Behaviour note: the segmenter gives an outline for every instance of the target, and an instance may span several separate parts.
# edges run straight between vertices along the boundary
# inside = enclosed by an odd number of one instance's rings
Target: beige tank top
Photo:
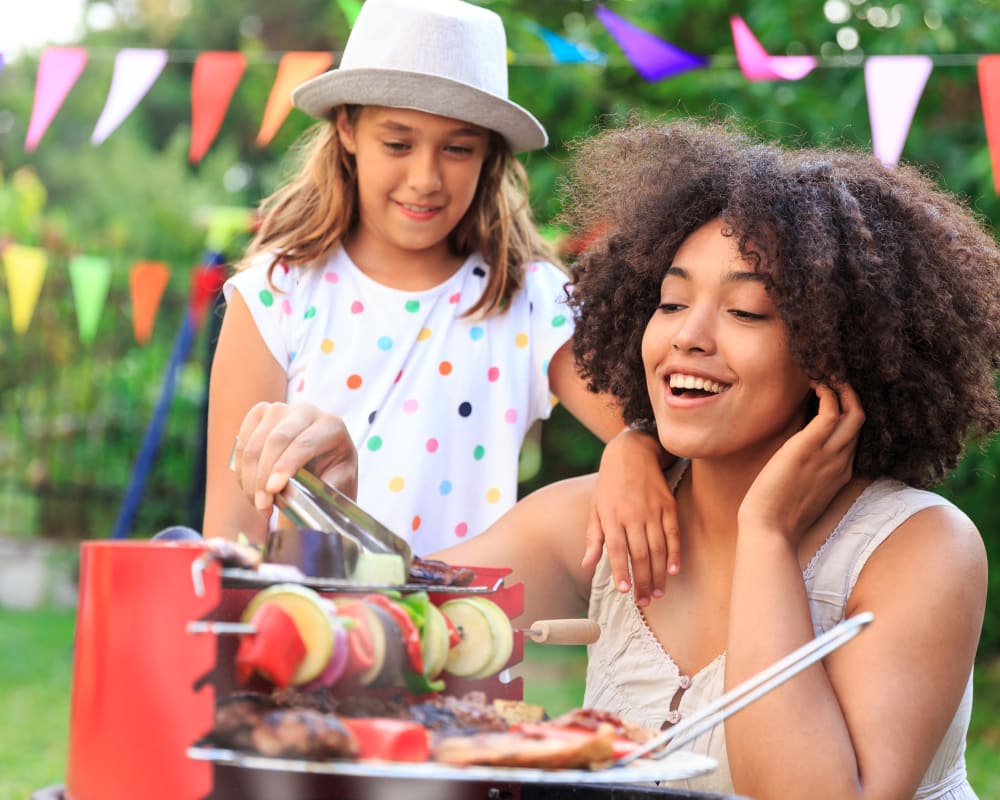
[[[584,706],[613,711],[632,723],[658,729],[683,718],[724,693],[724,652],[694,675],[683,675],[646,624],[630,594],[619,593],[614,586],[606,551],[598,566],[592,583],[589,616],[602,626],[602,636],[589,648]],[[901,523],[920,510],[949,502],[935,493],[919,490],[893,480],[883,479],[871,483],[861,494],[803,572],[815,634],[819,635],[843,620],[847,600],[868,557]],[[966,777],[964,751],[972,704],[972,677],[971,672],[964,696],[913,800],[975,800],[976,796]],[[699,791],[732,793],[734,789],[726,755],[724,727],[721,723],[684,748],[717,759],[719,767],[707,775],[669,785]],[[681,461],[667,476],[675,487],[687,464]],[[679,694],[679,703],[673,712],[670,708]]]

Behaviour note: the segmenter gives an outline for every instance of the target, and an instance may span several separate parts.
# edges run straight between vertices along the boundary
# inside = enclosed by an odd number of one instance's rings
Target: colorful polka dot
[[[302,392],[304,388],[304,379],[301,379],[296,389],[297,392]]]
[[[267,289],[260,291],[258,296],[261,302],[265,307],[269,307],[273,305],[274,301],[274,295]]]
[[[439,448],[439,442],[436,438],[432,437],[426,441],[425,447],[428,453],[435,453]]]
[[[420,302],[417,300],[407,300],[404,307],[407,313],[417,313],[420,309]]]
[[[420,515],[415,515],[411,521],[411,530],[415,532],[420,528],[422,521]]]
[[[421,329],[417,336],[417,341],[426,341],[430,339],[432,335],[432,331],[427,327]]]
[[[555,316],[552,321],[552,327],[560,327],[566,324],[566,316],[561,314]]]
[[[353,314],[361,314],[364,310],[364,306],[362,302],[357,300],[352,303],[350,309]]]
[[[389,490],[393,492],[401,492],[405,485],[405,482],[403,478],[399,476],[394,476],[396,477],[391,478],[388,485]]]
[[[457,292],[449,296],[449,303],[454,304],[458,304],[460,300],[461,296],[461,292]]]
[[[439,493],[443,496],[447,496],[452,492],[453,486],[451,482],[447,480],[442,480],[439,486]]]
[[[527,266],[527,273],[530,274],[537,272],[539,270],[539,266],[538,262],[533,262]]]
[[[456,525],[454,530],[457,537],[462,538],[466,536],[468,532],[468,525],[463,522]]]
[[[377,413],[377,409],[376,411],[373,411],[369,414],[367,419],[369,424],[371,424],[375,421]]]
[[[328,338],[324,338],[320,344],[321,353],[328,354],[333,352],[335,346],[334,341]]]
[[[464,418],[470,416],[472,412],[472,408],[471,403],[467,402],[462,402],[459,406],[458,411],[459,415]]]
[[[382,447],[383,441],[381,437],[376,435],[371,437],[367,440],[366,445],[367,449],[372,452],[376,452]]]
[[[439,373],[443,376],[449,375],[453,371],[453,366],[450,361],[444,361],[440,362],[438,369]]]
[[[394,383],[398,383],[401,379],[403,374],[403,370],[400,370],[397,375],[394,381]]]
[[[510,424],[516,423],[518,417],[516,408],[510,408],[504,413],[504,421]]]
[[[292,315],[292,305],[289,299],[284,298],[281,303],[281,309],[284,314],[288,315]]]
[[[550,362],[547,358],[542,364],[541,367],[543,374],[547,375],[549,372]]]
[[[494,504],[500,500],[501,494],[500,490],[496,487],[489,489],[486,493],[485,498],[487,503]]]
[[[419,405],[417,400],[413,398],[409,398],[403,402],[402,406],[402,410],[406,413],[413,413],[417,410]]]
[[[529,338],[526,333],[519,333],[515,338],[515,344],[517,348],[523,349],[528,346]]]
[[[481,445],[477,445],[473,451],[473,456],[476,461],[480,460],[484,457],[485,453],[485,448]]]
[[[351,374],[347,379],[346,384],[349,389],[356,390],[360,388],[363,382],[362,377],[357,374]]]
[[[387,351],[391,349],[393,345],[393,341],[391,337],[385,336],[381,336],[377,341],[377,345],[379,349],[383,351]]]
[[[316,316],[317,310],[315,306],[310,306],[308,310],[304,313],[304,319],[310,319]]]
[[[339,283],[339,274],[332,272],[326,272],[323,277],[326,282],[333,284]]]
[[[493,366],[488,369],[487,377],[490,382],[496,382],[499,378],[500,371],[498,367]]]
[[[471,328],[469,333],[470,337],[473,341],[478,341],[484,338],[484,328],[480,325],[476,325]]]
[[[476,266],[473,270],[473,274],[479,277],[486,277],[486,271],[480,266]]]

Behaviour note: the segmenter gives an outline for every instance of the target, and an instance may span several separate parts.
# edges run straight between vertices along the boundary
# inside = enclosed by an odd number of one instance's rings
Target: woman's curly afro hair
[[[992,235],[966,206],[912,166],[885,167],[869,154],[842,149],[792,149],[759,141],[731,124],[677,121],[662,123],[639,123],[604,131],[579,145],[571,178],[564,185],[567,203],[564,217],[578,233],[595,238],[573,266],[574,352],[592,389],[613,393],[629,423],[652,418],[640,347],[646,324],[658,305],[661,280],[683,240],[706,222],[721,218],[755,268],[766,274],[766,282],[800,365],[811,378],[832,382],[846,380],[858,393],[866,414],[855,461],[856,472],[871,477],[887,475],[920,487],[932,486],[957,464],[967,438],[988,436],[1000,426],[996,371],[1000,364],[1000,251]]]

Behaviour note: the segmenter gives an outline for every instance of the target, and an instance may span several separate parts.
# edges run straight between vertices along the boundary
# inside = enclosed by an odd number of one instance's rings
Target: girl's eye
[[[754,313],[738,309],[733,309],[729,312],[737,318],[752,321],[759,321],[768,319],[768,315]]]
[[[446,149],[449,153],[460,156],[466,156],[470,155],[474,152],[474,148],[470,146],[453,144],[446,147]]]
[[[406,143],[395,141],[383,141],[383,146],[391,152],[398,153],[405,152],[410,147]]]
[[[684,305],[677,303],[673,303],[665,302],[658,305],[658,310],[664,313],[673,313],[683,309]]]

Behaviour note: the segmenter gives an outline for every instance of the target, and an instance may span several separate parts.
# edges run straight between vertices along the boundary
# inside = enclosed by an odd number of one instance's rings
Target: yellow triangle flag
[[[10,243],[3,251],[3,256],[10,303],[13,328],[18,335],[23,335],[29,327],[43,283],[48,263],[47,253],[39,248]]]
[[[79,335],[82,342],[89,344],[94,339],[110,286],[111,274],[110,264],[106,258],[98,256],[79,255],[72,258],[69,264],[69,275],[76,307]]]

